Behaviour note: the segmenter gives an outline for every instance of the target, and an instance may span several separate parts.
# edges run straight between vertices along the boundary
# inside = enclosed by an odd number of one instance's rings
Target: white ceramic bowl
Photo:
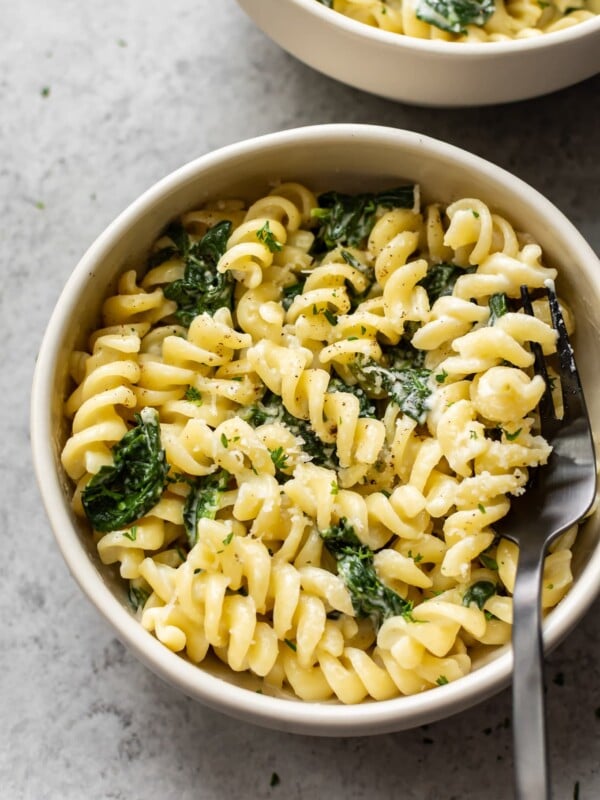
[[[600,16],[573,26],[569,29],[532,38],[492,43],[460,43],[421,39],[389,32],[358,22],[313,0],[238,0],[239,4],[266,34],[291,54],[320,72],[357,88],[394,100],[427,106],[465,106],[498,104],[539,96],[568,86],[600,72]]]
[[[578,358],[595,427],[600,431],[600,399],[597,357],[600,347],[597,310],[600,306],[599,261],[577,231],[557,209],[529,186],[492,164],[449,145],[414,133],[372,126],[328,125],[286,131],[232,145],[193,161],[162,180],[127,208],[91,246],[71,275],[51,317],[39,354],[32,393],[32,446],[38,482],[56,539],[66,562],[83,591],[112,626],[117,636],[153,671],[190,696],[214,708],[246,720],[292,732],[328,735],[366,735],[408,728],[450,715],[478,702],[502,688],[510,680],[511,654],[505,647],[463,679],[418,695],[357,705],[315,704],[263,695],[244,687],[242,675],[226,671],[219,661],[196,666],[167,649],[141,626],[131,613],[122,581],[99,562],[89,530],[72,513],[70,503],[72,490],[61,466],[59,456],[66,432],[61,409],[66,390],[68,354],[97,323],[98,309],[110,283],[126,268],[143,263],[150,245],[170,220],[210,198],[221,196],[257,196],[274,179],[302,180],[315,189],[364,190],[404,180],[419,182],[427,194],[446,203],[463,196],[477,196],[534,236],[544,248],[546,262],[560,268],[559,289],[574,307],[578,326]],[[578,539],[574,564],[576,579],[573,588],[545,622],[546,646],[554,646],[568,633],[591,604],[600,586],[600,520],[591,518]]]

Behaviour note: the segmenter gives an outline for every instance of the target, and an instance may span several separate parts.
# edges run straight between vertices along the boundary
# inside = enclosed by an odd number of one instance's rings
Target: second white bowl
[[[499,42],[461,43],[422,39],[389,32],[358,22],[328,8],[315,0],[238,0],[239,4],[266,34],[295,57],[324,74],[362,90],[394,100],[425,106],[466,106],[500,104],[543,95],[576,83],[600,71],[600,16],[577,24],[565,30],[529,38]]]

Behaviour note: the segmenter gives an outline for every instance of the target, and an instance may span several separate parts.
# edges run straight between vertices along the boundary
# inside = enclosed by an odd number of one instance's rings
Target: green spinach
[[[353,607],[357,617],[370,618],[377,630],[388,617],[401,615],[410,616],[413,605],[380,581],[374,567],[374,553],[368,546],[361,543],[353,527],[346,518],[341,518],[338,523],[319,533],[330,553],[336,558],[338,573],[343,580],[350,594]]]
[[[471,603],[475,603],[478,608],[482,610],[487,600],[496,593],[497,588],[495,583],[483,580],[485,581],[479,581],[471,585],[464,595],[462,603],[467,607],[471,605]]]
[[[261,401],[240,411],[240,416],[255,427],[266,423],[280,422],[285,425],[294,436],[300,437],[303,441],[302,448],[304,452],[311,456],[313,463],[335,470],[339,465],[335,443],[323,443],[313,429],[309,421],[297,418],[288,412],[279,396],[267,390]]]
[[[312,216],[318,220],[319,225],[313,247],[314,252],[328,251],[338,246],[358,246],[368,237],[376,221],[376,212],[379,207],[390,208],[413,208],[415,203],[415,186],[402,186],[376,194],[368,193],[349,195],[332,191],[318,196],[319,207],[312,210]]]
[[[425,367],[413,366],[400,361],[398,366],[394,365],[386,366],[364,356],[359,355],[350,365],[350,369],[358,383],[368,396],[375,399],[389,398],[389,400],[399,406],[403,413],[420,423],[425,421],[428,408],[428,401],[431,394],[429,383],[431,371]]]
[[[495,11],[495,0],[419,0],[416,10],[417,18],[442,30],[453,33],[462,34],[466,33],[468,24],[481,27],[488,21]]]
[[[455,283],[459,277],[467,272],[467,270],[457,265],[450,263],[440,263],[430,265],[426,274],[417,284],[425,288],[431,305],[442,296],[451,295],[453,291]]]
[[[223,493],[228,487],[230,476],[225,469],[209,475],[198,477],[192,483],[184,505],[183,514],[184,525],[190,548],[197,543],[197,522],[202,518],[214,519],[219,508],[219,502]]]
[[[170,226],[166,233],[173,242],[174,252],[182,258],[185,264],[184,277],[174,281],[163,288],[165,297],[176,302],[178,307],[175,316],[184,326],[189,326],[197,315],[204,312],[212,314],[221,307],[232,307],[234,280],[230,272],[221,273],[217,272],[217,264],[224,253],[231,231],[231,222],[225,220],[210,228],[198,242],[192,244],[183,226],[175,224]]]
[[[281,302],[286,311],[290,308],[296,296],[301,295],[303,291],[305,282],[305,278],[283,288]]]
[[[82,502],[85,513],[95,530],[102,532],[114,531],[127,526],[147,513],[158,501],[166,485],[169,466],[166,460],[165,452],[161,445],[158,415],[155,409],[145,407],[140,414],[135,414],[136,425],[126,433],[113,449],[114,464],[103,466],[91,479],[82,492]]]

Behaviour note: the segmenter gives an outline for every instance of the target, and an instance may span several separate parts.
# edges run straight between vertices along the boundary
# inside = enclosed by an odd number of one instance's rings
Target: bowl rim
[[[387,46],[418,50],[446,56],[456,54],[469,59],[479,59],[488,55],[498,56],[518,52],[535,51],[539,49],[594,35],[600,36],[600,14],[593,18],[575,24],[565,29],[532,37],[496,42],[451,42],[443,40],[423,39],[385,30],[360,22],[324,5],[316,0],[287,0],[287,1],[331,26],[340,28],[350,35],[370,39]]]
[[[469,173],[484,174],[509,192],[523,195],[538,217],[548,216],[589,268],[590,275],[600,268],[600,262],[587,242],[562,212],[533,187],[497,165],[463,149],[419,133],[384,126],[340,123],[300,127],[239,141],[195,158],[159,180],[132,202],[111,222],[83,255],[66,282],[50,318],[40,346],[31,393],[30,426],[33,461],[39,489],[56,542],[71,573],[82,590],[124,643],[154,672],[190,696],[215,709],[241,719],[288,732],[337,736],[371,735],[409,728],[457,713],[500,691],[509,681],[513,656],[507,644],[495,658],[457,681],[420,694],[352,705],[305,702],[262,694],[231,684],[172,652],[147,631],[104,582],[102,575],[80,540],[67,503],[53,453],[53,433],[49,400],[52,395],[53,380],[68,319],[76,311],[78,298],[95,265],[101,262],[116,241],[163,198],[172,196],[191,181],[200,181],[203,171],[213,169],[233,158],[250,157],[259,150],[310,143],[358,140],[367,148],[390,142],[401,149],[426,147],[426,157],[436,156],[462,164]],[[547,650],[557,645],[583,616],[600,590],[600,546],[596,546],[567,595],[544,622],[544,642]]]

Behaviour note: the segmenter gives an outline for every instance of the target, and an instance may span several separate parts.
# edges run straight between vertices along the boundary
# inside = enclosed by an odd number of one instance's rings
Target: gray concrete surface
[[[34,482],[28,442],[28,406],[31,375],[42,333],[60,289],[81,254],[105,226],[145,188],[177,166],[216,147],[250,136],[303,124],[337,121],[380,123],[420,131],[465,147],[510,169],[542,191],[566,213],[599,253],[600,249],[600,76],[549,97],[517,105],[465,111],[418,109],[371,97],[329,80],[290,58],[262,36],[231,0],[105,0],[95,3],[72,0],[0,0],[0,206],[2,369],[0,406],[3,429],[0,583],[0,797],[4,800],[165,800],[269,798],[351,800],[504,800],[511,797],[510,696],[507,692],[451,719],[397,735],[329,741],[284,735],[237,722],[196,705],[154,677],[119,644],[73,582],[55,546]],[[589,800],[600,797],[600,604],[597,600],[581,624],[549,659],[547,697],[555,798]]]

